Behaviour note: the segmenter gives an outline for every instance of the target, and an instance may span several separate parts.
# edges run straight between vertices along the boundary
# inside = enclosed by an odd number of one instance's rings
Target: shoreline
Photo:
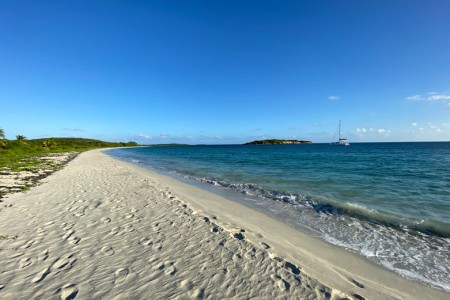
[[[296,297],[374,299],[444,299],[450,297],[448,293],[408,280],[361,257],[302,233],[261,213],[213,193],[123,161],[102,153],[103,149],[81,153],[63,169],[46,178],[42,184],[25,193],[6,195],[5,202],[14,206],[0,208],[0,260],[5,271],[0,274],[0,297],[7,299],[14,296],[59,296],[65,298],[119,297],[153,295],[157,298],[206,298],[229,297],[246,298],[251,297],[287,299]],[[205,285],[200,279],[209,280]],[[220,266],[228,266],[224,272]]]
[[[204,214],[212,216],[220,215],[226,227],[245,227],[252,228],[251,240],[257,243],[269,239],[277,250],[270,255],[274,257],[278,256],[287,257],[303,265],[304,269],[308,268],[308,273],[321,282],[332,286],[336,285],[340,290],[350,291],[361,284],[366,290],[369,286],[362,282],[371,281],[375,285],[371,286],[373,293],[369,299],[384,299],[380,294],[381,290],[387,289],[392,291],[393,295],[386,295],[388,298],[392,296],[400,298],[412,299],[422,294],[418,291],[423,288],[438,292],[435,299],[439,299],[439,293],[443,297],[450,294],[440,289],[428,286],[420,282],[404,278],[398,274],[362,256],[326,242],[318,238],[293,228],[268,216],[262,212],[253,209],[246,205],[225,198],[211,191],[205,190],[198,186],[183,182],[171,176],[163,174],[111,156],[134,169],[155,174],[163,185],[170,186],[176,195],[185,199],[199,211]],[[271,229],[277,232],[267,232],[264,224],[272,224]],[[259,238],[262,232],[266,233],[263,239]],[[319,262],[325,262],[326,266],[320,266]],[[333,275],[338,275],[339,279],[332,279]],[[362,283],[351,277],[358,277]],[[431,297],[424,294],[422,298]],[[400,290],[394,291],[401,286]]]

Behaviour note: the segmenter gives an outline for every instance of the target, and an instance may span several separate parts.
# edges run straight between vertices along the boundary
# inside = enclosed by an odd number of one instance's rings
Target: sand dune
[[[0,299],[273,299],[386,299],[424,297],[444,299],[448,294],[413,283],[373,266],[378,275],[368,278],[351,269],[340,269],[340,265],[328,264],[335,248],[326,248],[323,257],[309,248],[300,249],[298,243],[314,243],[282,225],[249,209],[197,188],[114,159],[96,150],[81,154],[63,169],[47,178],[42,185],[32,188],[29,192],[10,195],[5,198],[0,211]],[[343,261],[355,261],[355,269],[369,270],[361,259],[348,254]],[[395,277],[392,287],[377,279],[386,277],[387,282]],[[283,234],[296,235],[287,241]]]

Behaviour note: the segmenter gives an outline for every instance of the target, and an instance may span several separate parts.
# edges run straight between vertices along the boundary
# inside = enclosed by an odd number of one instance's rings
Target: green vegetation
[[[280,144],[284,145],[299,144],[309,144],[313,143],[311,141],[299,140],[293,140],[275,139],[269,139],[265,140],[258,140],[243,144],[246,145],[269,145]]]
[[[124,143],[106,142],[92,139],[76,138],[55,138],[26,140],[24,136],[18,135],[15,141],[0,139],[0,169],[5,167],[12,171],[32,169],[41,163],[39,156],[51,153],[68,152],[80,152],[97,148],[120,147],[128,147],[137,146],[137,143],[133,142]]]
[[[16,137],[17,141],[22,141],[26,140],[26,137],[22,135],[17,135]]]

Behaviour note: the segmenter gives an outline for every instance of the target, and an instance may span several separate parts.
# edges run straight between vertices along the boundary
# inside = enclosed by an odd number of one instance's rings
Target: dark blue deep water
[[[450,285],[450,142],[435,143],[381,143],[353,144],[349,147],[333,146],[326,144],[294,145],[242,145],[151,147],[116,149],[107,151],[110,155],[180,178],[196,182],[218,191],[225,191],[230,195],[234,193],[233,199],[262,211],[296,228],[366,257],[406,277],[449,291]]]

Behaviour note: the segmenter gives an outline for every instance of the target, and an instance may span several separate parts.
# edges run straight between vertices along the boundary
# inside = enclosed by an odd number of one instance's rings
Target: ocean
[[[358,254],[403,276],[450,292],[450,142],[424,142],[420,143],[359,143],[346,147],[323,144],[293,145],[242,145],[156,146],[114,149],[106,151],[110,155],[199,186],[256,209],[296,229]]]

